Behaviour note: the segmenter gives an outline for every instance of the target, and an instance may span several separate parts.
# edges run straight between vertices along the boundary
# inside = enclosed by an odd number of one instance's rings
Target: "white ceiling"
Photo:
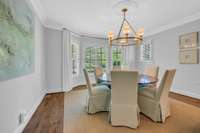
[[[117,32],[121,23],[121,17],[119,12],[117,12],[117,8],[112,8],[121,0],[32,0],[37,7],[38,5],[39,13],[42,14],[45,25],[55,28],[61,28],[65,27],[75,32],[86,35],[101,37],[106,37],[109,31],[115,31]],[[155,33],[192,21],[200,18],[200,0],[134,0],[138,2],[138,6],[136,7],[132,5],[130,6],[131,10],[128,14],[128,18],[131,24],[137,29],[140,27],[145,27],[145,33],[149,35]]]

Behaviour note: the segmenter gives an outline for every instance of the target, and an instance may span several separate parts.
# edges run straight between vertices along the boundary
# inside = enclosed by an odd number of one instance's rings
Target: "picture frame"
[[[191,32],[193,33],[189,33],[182,35],[180,35],[179,40],[179,63],[182,64],[199,64],[199,53],[198,44],[199,46],[198,41],[198,32]]]
[[[180,36],[179,40],[180,44],[179,42],[180,48],[180,49],[193,48],[199,47],[198,46],[198,32],[194,32],[192,33],[188,33]]]
[[[199,50],[196,48],[192,49],[184,49],[180,50],[179,54],[179,58],[180,64],[199,64]]]

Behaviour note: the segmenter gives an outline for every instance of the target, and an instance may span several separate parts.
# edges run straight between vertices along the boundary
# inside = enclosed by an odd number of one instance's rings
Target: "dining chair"
[[[112,71],[111,74],[112,83],[111,96],[110,119],[112,125],[115,126],[126,126],[132,128],[137,128],[140,122],[139,114],[138,99],[138,77],[139,79],[138,72],[136,71]]]
[[[147,75],[158,78],[159,71],[159,67],[157,66],[150,66],[152,67],[148,67],[144,70],[144,74]]]
[[[87,106],[87,111],[89,114],[93,114],[101,111],[108,111],[109,109],[110,97],[110,93],[111,93],[109,88],[107,86],[103,85],[92,86],[90,81],[88,73],[86,69],[83,69],[85,78],[86,80],[88,92],[89,95],[87,101],[88,105]]]
[[[95,77],[97,85],[99,82],[100,84],[99,77],[103,75],[103,69],[100,67],[95,67],[94,70]]]
[[[158,79],[159,69],[159,67],[157,66],[151,66],[149,67],[148,67],[144,70],[144,74]],[[141,88],[145,89],[143,88],[148,89],[155,89],[153,88],[157,87],[157,83],[152,84],[146,85]]]
[[[111,88],[111,83],[106,81],[102,81],[98,79],[104,74],[102,73],[104,73],[102,68],[100,67],[96,67],[94,68],[94,72],[96,83],[96,85],[104,85],[108,87],[109,88]]]
[[[159,86],[159,88],[151,89],[144,89],[144,90],[139,92],[139,105],[141,112],[156,122],[160,122],[164,123],[167,117],[170,116],[170,111],[169,100],[168,95],[174,78],[176,70],[174,69],[170,70],[167,70],[164,75]]]

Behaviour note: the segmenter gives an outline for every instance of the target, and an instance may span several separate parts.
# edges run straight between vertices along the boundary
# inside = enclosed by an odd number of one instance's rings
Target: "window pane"
[[[113,48],[112,51],[112,60],[113,66],[121,66],[122,62],[122,49],[120,48]]]
[[[107,60],[106,57],[106,53],[105,48],[97,48],[96,53],[96,58],[97,56],[96,61],[97,59],[97,65],[100,66],[105,69],[106,68],[106,64]]]
[[[80,55],[79,46],[78,44],[72,44],[72,71],[73,75],[77,75],[79,70],[79,65],[80,59],[79,61],[80,58],[79,53]]]
[[[85,68],[86,68],[88,72],[93,72],[94,71],[95,61],[95,56],[94,58],[95,53],[95,49],[91,47],[87,48],[86,47],[85,54]]]
[[[148,44],[143,44],[141,47],[141,60],[144,61],[151,61],[152,59],[152,48],[151,43],[146,43]]]
[[[85,68],[86,68],[88,72],[94,72],[94,67],[96,66],[100,66],[105,69],[106,68],[107,60],[106,55],[106,51],[104,47],[98,48],[88,47],[90,48],[86,48],[85,51]]]

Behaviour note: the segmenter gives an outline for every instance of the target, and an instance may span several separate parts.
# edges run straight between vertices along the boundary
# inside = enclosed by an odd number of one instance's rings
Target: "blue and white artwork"
[[[6,80],[24,75],[32,73],[34,70],[34,19],[33,14],[29,6],[26,1],[27,0],[0,0],[0,81],[5,80]]]

